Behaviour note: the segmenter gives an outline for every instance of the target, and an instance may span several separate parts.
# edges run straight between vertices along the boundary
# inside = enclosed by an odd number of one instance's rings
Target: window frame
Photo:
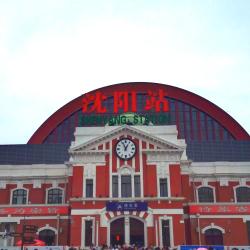
[[[200,185],[196,187],[196,199],[197,203],[216,203],[216,198],[215,187],[210,185]],[[210,188],[212,189],[213,197],[213,202],[200,202],[199,196],[199,192],[198,192],[200,188]]]
[[[51,188],[47,188],[46,191],[46,204],[64,204],[65,202],[65,195],[64,188],[58,187],[49,187]],[[53,189],[58,189],[62,191],[62,203],[48,203],[48,195],[50,190],[52,190]]]
[[[114,198],[118,198],[119,196],[119,179],[118,175],[112,175],[111,181],[112,179],[112,185],[111,183],[112,187],[112,197]],[[115,184],[116,186],[117,189],[115,189]],[[117,182],[114,181],[115,178]]]
[[[236,193],[238,188],[243,187],[249,188],[250,190],[250,186],[248,185],[238,185],[233,187],[234,189],[234,199],[235,203],[250,203],[246,201],[240,202],[242,201],[238,201],[237,197],[237,193]]]
[[[85,183],[84,188],[85,198],[87,198],[92,199],[90,198],[95,198],[95,185],[94,178],[90,178],[86,177],[84,181],[84,185]],[[87,180],[92,180],[92,196],[90,197],[91,196],[87,196]]]
[[[169,196],[169,179],[166,177],[159,177],[159,197],[164,198],[170,197]],[[166,180],[167,194],[166,196],[162,196],[161,193],[161,180]]]
[[[141,198],[142,196],[142,192],[141,188],[142,182],[141,173],[139,172],[135,172],[135,171],[131,166],[125,165],[127,166],[122,166],[118,171],[117,173],[113,173],[112,175],[111,182],[111,192],[112,198]],[[130,176],[131,178],[131,196],[129,197],[123,197],[122,194],[122,184],[121,182],[122,176]],[[113,177],[116,176],[117,176],[118,180],[118,196],[116,197],[113,196]],[[135,177],[138,176],[140,180],[140,196],[135,196]]]
[[[157,179],[157,198],[167,198],[171,197],[171,192],[170,179],[168,174],[158,174]],[[160,179],[167,179],[167,196],[161,196],[160,189]],[[157,171],[159,171],[158,169]]]
[[[132,183],[134,180],[133,176],[130,174],[126,174],[128,175],[121,175],[121,183],[120,181],[121,189],[121,198],[128,198],[133,197],[132,186],[133,184]]]
[[[11,190],[10,205],[24,205],[29,203],[29,189],[22,187],[20,188],[15,188]],[[25,190],[26,192],[26,203],[18,203],[14,204],[13,201],[14,192],[18,190]]]

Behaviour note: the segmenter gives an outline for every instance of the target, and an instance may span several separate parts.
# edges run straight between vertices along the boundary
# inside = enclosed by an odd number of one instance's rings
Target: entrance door
[[[41,240],[45,242],[47,246],[55,245],[55,232],[49,229],[46,229],[39,232],[39,240]]]
[[[120,245],[122,246],[125,242],[125,238],[130,245],[144,246],[145,244],[144,227],[144,223],[141,221],[135,218],[131,218],[131,217],[126,218],[126,224],[125,221],[125,217],[114,220],[110,225],[110,242],[111,246]]]
[[[134,218],[130,218],[130,245],[135,245],[139,247],[143,247],[144,245],[144,224],[143,222],[139,220]]]
[[[162,241],[163,247],[167,247],[166,248],[170,247],[170,229],[169,220],[162,220]]]
[[[212,228],[205,231],[205,239],[206,245],[223,245],[223,236],[221,231],[217,229]]]
[[[124,218],[120,218],[113,221],[110,226],[110,242],[111,246],[118,245],[123,245],[125,241],[125,231]]]
[[[93,225],[92,220],[86,220],[85,223],[85,246],[92,246],[93,242],[92,241],[92,227]]]

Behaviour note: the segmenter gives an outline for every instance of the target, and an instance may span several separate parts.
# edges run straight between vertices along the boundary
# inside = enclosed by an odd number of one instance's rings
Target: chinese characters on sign
[[[10,214],[11,215],[37,215],[54,214],[68,214],[68,207],[66,206],[59,206],[47,207],[43,206],[39,207],[38,206],[36,207],[32,206],[34,207],[12,207],[0,208],[0,215],[6,215],[6,216]]]
[[[126,112],[137,112],[137,92],[133,91],[114,91],[113,96],[114,99],[113,104],[113,113],[118,113],[119,111]],[[165,98],[166,94],[161,88],[157,91],[148,91],[146,96],[146,100],[144,104],[144,111],[161,112],[169,112],[169,104],[167,99]],[[102,92],[98,91],[92,94],[87,94],[83,96],[82,103],[82,112],[87,113],[95,112],[98,113],[107,113],[107,107],[105,107],[103,102],[108,98]]]
[[[250,214],[250,205],[191,205],[189,208],[191,214]]]
[[[146,202],[107,202],[106,205],[106,210],[109,211],[147,211],[148,207]]]

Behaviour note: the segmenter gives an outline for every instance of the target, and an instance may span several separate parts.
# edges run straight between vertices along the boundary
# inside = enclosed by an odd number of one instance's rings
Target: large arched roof
[[[155,90],[156,88],[160,88],[166,91],[168,97],[178,100],[193,106],[210,116],[225,128],[237,140],[250,140],[250,137],[247,132],[243,129],[239,123],[223,110],[211,102],[200,96],[186,90],[172,86],[163,84],[156,83],[142,82],[131,82],[127,83],[123,83],[108,86],[89,92],[89,94],[93,94],[97,91],[101,91],[104,95],[108,97],[112,96],[114,91],[137,91],[137,93],[145,93],[149,90]],[[44,141],[54,129],[66,119],[79,109],[81,109],[82,103],[82,99],[84,95],[82,95],[68,103],[59,109],[46,120],[37,130],[31,137],[27,144],[42,144]]]

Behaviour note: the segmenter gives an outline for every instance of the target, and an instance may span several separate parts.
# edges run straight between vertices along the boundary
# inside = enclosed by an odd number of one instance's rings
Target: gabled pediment
[[[151,145],[153,145],[153,149],[148,149],[148,151],[152,150],[157,151],[177,151],[182,152],[185,150],[185,146],[181,146],[173,143],[154,135],[147,132],[143,131],[143,126],[141,126],[142,130],[137,127],[126,125],[122,125],[124,126],[114,127],[109,130],[102,135],[99,135],[90,139],[90,140],[84,142],[77,145],[72,145],[69,150],[70,153],[85,152],[95,152],[99,151],[103,152],[108,151],[103,148],[102,145],[111,140],[118,138],[122,136],[130,136],[145,141]]]

